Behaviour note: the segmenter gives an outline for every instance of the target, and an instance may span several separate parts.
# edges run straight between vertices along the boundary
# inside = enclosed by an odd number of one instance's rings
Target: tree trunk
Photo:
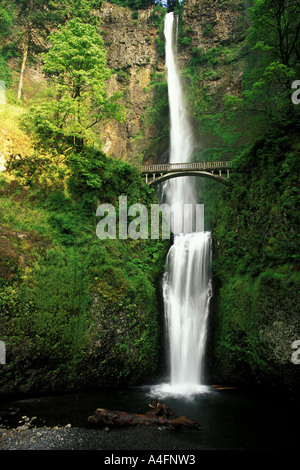
[[[203,428],[198,423],[189,419],[184,416],[178,417],[168,409],[166,405],[156,404],[151,406],[152,410],[144,414],[138,414],[102,409],[97,409],[94,415],[88,418],[88,423],[98,426],[125,427],[130,427],[142,425],[154,426],[156,425],[165,426],[174,429],[183,426],[193,429],[199,430]],[[169,418],[169,416],[176,416],[173,418]]]
[[[27,58],[28,54],[28,42],[26,41],[23,46],[23,54],[21,68],[19,81],[17,95],[17,99],[21,99],[22,93],[23,84],[24,76],[26,65]]]

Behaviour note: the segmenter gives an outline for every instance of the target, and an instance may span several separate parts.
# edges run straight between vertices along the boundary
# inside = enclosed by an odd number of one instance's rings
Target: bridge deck
[[[180,172],[184,171],[207,170],[226,170],[232,168],[232,161],[219,162],[200,162],[178,163],[173,164],[169,163],[165,164],[145,165],[141,168],[143,173],[164,173],[180,171]]]

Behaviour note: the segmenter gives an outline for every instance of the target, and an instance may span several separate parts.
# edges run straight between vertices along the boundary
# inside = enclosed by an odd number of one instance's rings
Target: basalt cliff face
[[[243,28],[245,11],[242,0],[225,1],[215,0],[189,0],[184,3],[183,14],[183,20],[186,25],[189,26],[192,32],[192,47],[213,47],[222,44],[230,44],[241,41],[241,31]]]
[[[134,14],[132,10],[105,1],[99,15],[102,21],[100,32],[106,44],[108,64],[115,72],[109,82],[109,92],[122,91],[122,101],[126,109],[126,117],[123,123],[110,121],[100,132],[104,151],[112,157],[135,163],[160,161],[168,147],[168,136],[158,120],[153,119],[150,115],[157,101],[157,84],[166,80],[166,74],[163,49],[163,12],[154,8],[139,11]],[[218,96],[222,96],[226,91],[238,96],[241,91],[241,78],[244,64],[242,58],[235,58],[235,51],[243,44],[247,23],[245,10],[241,1],[226,2],[207,0],[188,0],[184,4],[180,20],[177,57],[183,80],[188,88],[190,83],[184,71],[189,65],[194,55],[203,54],[208,51],[227,48],[227,53],[211,64],[204,63],[200,68],[201,88],[207,90],[208,96],[213,96],[216,110],[219,105]],[[187,99],[192,118],[195,111],[193,105],[194,96],[187,91]],[[167,125],[168,109],[166,105],[158,112]],[[164,99],[166,100],[167,87],[159,93],[165,93]]]
[[[178,60],[184,86],[187,105],[194,125],[196,142],[201,149],[205,149],[215,145],[215,141],[207,128],[207,114],[213,115],[224,111],[224,97],[228,95],[239,97],[242,92],[242,79],[245,63],[243,50],[247,30],[249,23],[246,10],[241,0],[226,1],[216,0],[189,0],[184,3],[178,37]]]
[[[103,144],[103,150],[108,156],[135,164],[140,164],[144,157],[152,161],[157,159],[159,152],[155,143],[157,138],[161,139],[161,127],[155,120],[149,118],[149,111],[153,108],[156,98],[155,89],[152,85],[157,74],[160,78],[155,81],[164,80],[164,52],[158,48],[157,39],[160,35],[163,22],[164,9],[152,7],[148,9],[135,11],[127,7],[123,7],[104,1],[100,11],[92,11],[99,19],[99,31],[104,41],[107,52],[107,66],[112,69],[113,73],[108,83],[108,95],[117,92],[122,92],[121,101],[126,110],[125,122],[111,121],[105,125],[99,126],[97,132]],[[3,125],[0,131],[0,168],[5,168],[5,162],[10,154],[18,154],[24,156],[32,151],[28,136],[20,130],[16,131],[13,127]],[[34,100],[36,95],[47,89],[48,85],[41,58],[37,55],[34,60],[28,61],[25,72],[22,99],[24,103],[29,104]],[[12,57],[9,61],[9,66],[12,72],[13,80],[11,92],[14,97],[19,76],[20,58]],[[24,146],[24,140],[29,141]],[[162,147],[168,146],[166,142]],[[23,113],[21,108],[18,112]]]
[[[159,162],[168,147],[168,140],[159,123],[149,119],[149,110],[154,108],[157,97],[153,77],[160,76],[160,80],[165,80],[166,76],[163,51],[158,46],[158,40],[163,41],[163,13],[154,9],[141,10],[134,16],[131,9],[120,7],[110,3],[104,3],[100,16],[103,23],[100,29],[106,44],[108,53],[108,65],[116,71],[109,83],[110,92],[123,91],[123,102],[127,110],[125,123],[109,122],[101,134],[104,144],[104,151],[115,158],[124,159],[131,162]],[[186,96],[192,118],[196,111],[193,105],[195,97],[188,90],[190,82],[185,71],[194,56],[217,50],[220,54],[213,63],[208,64],[204,61],[199,70],[200,88],[206,90],[208,96],[213,96],[216,110],[220,104],[218,97],[228,92],[238,96],[241,91],[241,79],[243,68],[243,59],[235,57],[235,51],[243,44],[247,23],[247,19],[242,1],[226,2],[207,0],[187,0],[184,4],[179,24],[177,51],[178,64],[182,72],[182,78],[186,86]],[[168,110],[166,106],[161,111],[166,122],[168,115]],[[226,54],[219,52],[226,48]],[[201,89],[196,93],[201,95]]]
[[[122,92],[121,100],[126,109],[125,122],[111,121],[98,129],[99,136],[103,143],[103,151],[109,156],[136,164],[160,161],[164,152],[168,149],[168,111],[164,47],[163,20],[165,12],[162,8],[152,7],[148,9],[136,11],[104,1],[101,10],[93,13],[100,18],[99,30],[107,50],[107,65],[115,71],[108,82],[108,93]],[[177,56],[185,86],[186,96],[191,116],[195,118],[198,112],[194,106],[195,94],[189,92],[190,81],[185,70],[195,55],[200,55],[208,51],[224,47],[233,49],[241,44],[244,38],[246,19],[241,0],[226,2],[207,0],[186,0],[180,18]],[[213,96],[216,110],[220,105],[219,98],[225,91],[238,95],[241,90],[241,76],[244,61],[235,59],[233,51],[230,58],[223,56],[211,64],[203,63],[197,72],[200,83],[196,98],[201,98],[201,90],[205,89],[208,96]],[[24,82],[23,100],[28,103],[48,86],[43,72],[41,59],[37,56],[35,61],[28,63],[25,73]],[[26,154],[30,149],[21,144],[25,139],[9,134],[4,128],[0,131],[1,147],[1,166],[5,165],[5,159],[12,149],[13,153]],[[19,59],[15,57],[9,61],[15,84],[18,79]],[[154,112],[153,110],[159,101],[161,106]]]
[[[122,101],[126,109],[125,123],[110,122],[101,130],[101,137],[103,141],[103,149],[106,154],[118,159],[123,159],[132,163],[140,163],[144,154],[148,153],[153,160],[158,155],[151,153],[151,142],[159,137],[160,131],[155,122],[149,123],[148,110],[154,106],[155,92],[151,86],[152,76],[157,73],[164,73],[164,58],[159,54],[157,44],[158,28],[155,24],[162,12],[155,12],[153,8],[139,11],[134,14],[132,10],[109,3],[104,3],[100,13],[101,21],[100,32],[105,42],[107,50],[107,58],[108,66],[116,71],[108,83],[109,92],[122,91]]]

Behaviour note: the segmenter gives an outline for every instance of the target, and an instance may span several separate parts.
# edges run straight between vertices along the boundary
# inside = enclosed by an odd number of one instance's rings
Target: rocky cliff
[[[109,156],[134,163],[145,161],[157,161],[168,147],[168,136],[164,129],[168,126],[167,88],[162,86],[165,80],[163,21],[165,11],[161,8],[157,7],[136,11],[104,1],[101,10],[95,13],[100,19],[99,31],[105,42],[108,66],[115,71],[108,84],[109,93],[122,92],[122,102],[126,109],[125,122],[120,123],[112,121],[97,129],[103,144],[103,150]],[[199,110],[195,105],[203,98],[203,88],[214,101],[214,110],[219,108],[224,91],[238,95],[241,89],[241,75],[243,68],[243,60],[237,56],[236,51],[243,41],[246,22],[241,0],[226,2],[206,0],[188,0],[184,4],[180,20],[178,43],[178,61],[186,87],[186,95],[191,114],[198,128]],[[35,61],[29,62],[25,73],[23,99],[29,105],[37,94],[44,93],[47,86],[40,58],[36,57]],[[0,137],[5,143],[5,148],[12,147],[16,153],[24,153],[21,143],[23,138],[19,140],[2,129]],[[12,58],[9,63],[13,73],[13,90],[17,83],[18,79],[19,58]],[[197,61],[197,87],[193,86],[189,70],[189,66]],[[157,114],[153,119],[153,109],[158,102],[165,102],[161,109],[157,110]],[[159,97],[155,85],[162,84]],[[164,126],[159,121],[160,117],[164,119]]]
[[[107,52],[107,64],[114,72],[108,83],[108,93],[111,94],[117,91],[122,92],[122,103],[126,109],[126,121],[121,123],[112,121],[98,127],[98,134],[103,144],[103,151],[109,156],[136,164],[141,162],[144,155],[153,160],[157,159],[157,151],[152,149],[152,142],[160,136],[161,129],[153,120],[149,123],[149,110],[153,108],[156,97],[155,90],[152,85],[156,74],[161,76],[160,80],[164,79],[164,63],[163,52],[159,52],[157,42],[164,14],[164,9],[157,7],[136,11],[104,1],[101,10],[93,13],[99,17],[99,31],[104,41]],[[33,60],[28,61],[25,73],[22,99],[26,107],[35,102],[37,96],[43,96],[47,94],[48,86],[40,56],[37,55]],[[2,169],[10,153],[19,154],[25,157],[32,149],[28,138],[21,129],[16,129],[15,123],[11,125],[7,120],[0,130],[0,164]],[[19,57],[12,57],[9,61],[9,65],[12,72],[12,84],[7,94],[15,106],[15,96],[19,75],[20,61]],[[12,114],[21,114],[25,109],[14,107]],[[4,124],[6,116],[2,116]]]
[[[187,105],[194,123],[196,140],[200,148],[204,149],[215,145],[214,128],[210,123],[213,119],[208,119],[207,115],[214,116],[224,111],[226,96],[240,97],[242,89],[242,77],[245,65],[244,56],[244,45],[246,32],[249,24],[244,3],[240,0],[227,1],[217,0],[187,0],[184,4],[179,28],[178,43],[178,59],[185,90]]]
[[[139,11],[135,16],[132,10],[105,2],[99,15],[103,23],[100,29],[108,50],[108,65],[116,71],[112,78],[109,87],[111,91],[122,91],[127,113],[125,123],[109,123],[101,134],[104,144],[104,151],[115,158],[125,159],[131,162],[150,161],[160,160],[168,145],[168,139],[163,135],[161,126],[149,121],[149,110],[155,106],[156,98],[155,87],[151,86],[154,82],[152,77],[160,75],[160,80],[165,80],[164,56],[158,45],[159,36],[163,42],[162,26],[164,13],[154,8]],[[243,44],[248,23],[245,7],[241,0],[228,1],[216,0],[186,0],[179,17],[178,54],[178,65],[181,70],[190,114],[194,118],[195,132],[199,134],[199,109],[194,105],[203,98],[203,91],[214,101],[210,109],[215,112],[222,106],[224,94],[228,93],[238,96],[241,92],[241,80],[244,64],[240,50]],[[196,72],[192,78],[188,68],[196,63]],[[162,112],[167,116],[166,106]],[[198,84],[193,87],[195,79]]]
[[[241,38],[241,32],[243,29],[245,17],[245,12],[244,3],[239,0],[228,1],[216,0],[188,0],[184,3],[183,14],[183,20],[185,25],[190,28],[191,34],[191,43],[192,47],[202,47],[206,48],[213,47],[220,45],[228,45],[240,42]]]
[[[119,158],[134,162],[160,160],[163,152],[168,148],[168,140],[162,133],[161,127],[154,122],[149,123],[149,110],[154,107],[156,99],[155,89],[152,85],[154,76],[160,74],[160,80],[165,80],[164,54],[158,49],[158,39],[162,34],[163,12],[153,8],[139,11],[135,16],[131,9],[104,2],[100,15],[103,23],[100,30],[107,46],[109,66],[116,71],[109,84],[110,92],[123,91],[123,102],[127,108],[126,123],[109,123],[101,134],[104,144],[104,151],[115,158]],[[184,4],[179,22],[178,51],[178,63],[182,73],[182,78],[186,85],[186,96],[191,115],[194,119],[197,134],[198,111],[195,107],[195,100],[201,99],[203,88],[214,101],[213,109],[218,110],[225,92],[238,96],[241,91],[241,80],[244,62],[237,52],[243,43],[248,22],[242,0],[229,2],[206,0],[187,0]],[[190,92],[191,80],[188,70],[191,62],[206,54],[209,59],[199,60],[197,75],[197,88]],[[162,111],[167,113],[167,108]]]
[[[160,131],[155,124],[149,126],[148,117],[148,109],[154,106],[155,92],[151,86],[152,76],[158,73],[164,73],[164,58],[158,53],[157,40],[159,33],[157,25],[162,14],[161,10],[156,11],[152,8],[133,12],[128,8],[121,7],[111,3],[104,3],[100,13],[102,23],[100,31],[108,51],[108,66],[116,71],[109,83],[109,92],[119,91],[123,93],[123,102],[127,110],[125,123],[109,122],[101,132],[101,137],[104,144],[103,149],[108,155],[135,163],[139,163],[151,145],[152,140],[159,136]],[[157,155],[150,152],[149,157],[156,160]]]

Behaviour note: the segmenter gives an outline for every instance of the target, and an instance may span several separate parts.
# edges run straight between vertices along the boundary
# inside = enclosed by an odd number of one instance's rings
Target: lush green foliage
[[[299,60],[299,28],[300,8],[298,2],[291,2],[284,0],[258,0],[248,11],[252,25],[240,36],[246,35],[246,40],[227,45],[222,44],[205,50],[198,48],[193,49],[190,64],[182,73],[188,84],[188,99],[198,131],[213,144],[211,154],[215,154],[215,147],[218,147],[217,156],[223,158],[241,150],[246,140],[252,141],[263,136],[270,126],[292,119],[296,119],[300,111],[291,102],[292,82],[300,75]],[[235,90],[226,93],[222,88],[213,89],[210,82],[215,83],[223,77],[235,82],[237,73],[243,73],[242,90]]]
[[[10,3],[3,1],[0,7],[0,80],[4,81],[7,87],[9,85],[11,78],[11,71],[7,65],[7,61],[10,55],[7,47],[1,45],[3,40],[9,33],[14,20],[14,9]]]
[[[164,3],[159,0],[109,0],[110,2],[121,6],[128,7],[135,10],[141,9],[148,8],[153,5],[162,3]]]
[[[293,387],[297,386],[296,372],[290,361],[290,344],[299,336],[299,323],[297,311],[299,284],[299,239],[297,231],[299,224],[299,193],[297,188],[299,153],[299,126],[287,126],[269,132],[264,139],[256,143],[251,150],[243,153],[235,162],[229,189],[218,194],[218,200],[210,193],[215,205],[213,220],[214,234],[214,269],[215,283],[218,288],[215,299],[215,351],[219,372],[225,379],[230,381],[231,377],[246,382],[276,383],[284,388],[286,383]]]
[[[52,47],[47,53],[43,54],[44,70],[52,79],[55,84],[54,95],[51,102],[45,102],[30,109],[26,121],[33,124],[33,130],[39,134],[42,139],[50,139],[55,140],[62,137],[70,143],[74,142],[77,147],[81,147],[93,137],[92,128],[97,124],[105,120],[115,118],[120,120],[124,118],[123,109],[118,103],[121,94],[116,93],[108,98],[106,90],[106,83],[112,72],[106,66],[106,51],[103,46],[103,41],[95,26],[84,23],[78,19],[73,19],[57,31],[49,35],[48,39]]]
[[[0,38],[7,35],[11,26],[12,26],[13,20],[13,15],[14,11],[12,6],[10,2],[6,1],[2,1],[2,3],[0,7]]]
[[[37,142],[36,148],[27,155],[12,155],[7,165],[9,175],[15,179],[12,183],[3,181],[0,201],[1,207],[1,230],[10,237],[2,248],[0,265],[1,287],[1,337],[7,344],[8,366],[0,377],[4,391],[11,391],[7,386],[10,376],[15,376],[15,389],[21,391],[71,389],[75,386],[107,386],[147,379],[157,370],[160,335],[157,284],[162,272],[168,242],[153,240],[99,240],[96,236],[96,208],[100,201],[117,205],[119,195],[128,195],[128,204],[142,202],[147,206],[156,200],[152,191],[143,183],[139,171],[126,163],[114,161],[95,149],[100,145],[99,138],[91,132],[99,123],[112,118],[123,119],[123,109],[118,105],[119,94],[108,97],[106,93],[106,83],[112,72],[106,66],[106,54],[102,40],[93,24],[94,18],[89,11],[100,4],[82,1],[51,2],[48,13],[55,13],[56,31],[47,38],[51,47],[43,57],[45,71],[52,83],[47,95],[39,99],[22,120]],[[36,21],[33,32],[39,34],[38,21],[42,20],[40,8],[33,8],[26,21]],[[17,5],[17,13],[21,19],[22,5]],[[23,261],[20,266],[16,260],[21,256]]]
[[[92,23],[96,23],[96,18],[90,13],[94,9],[100,9],[102,5],[103,1],[101,0],[51,0],[50,5],[57,13],[60,17],[60,22],[67,21],[74,18],[80,18],[83,22]]]
[[[0,47],[3,43],[2,36],[10,34],[10,41],[2,48],[0,64],[0,79],[5,80],[7,85],[9,84],[9,77],[3,67],[2,62],[5,63],[9,56],[22,57],[17,96],[18,100],[22,98],[23,78],[28,60],[36,60],[36,55],[47,50],[47,37],[51,31],[57,27],[74,18],[78,18],[83,22],[97,24],[97,16],[91,14],[92,9],[101,7],[103,0],[94,0],[90,2],[86,0],[54,0],[50,1],[40,0],[15,0],[11,3],[4,0],[0,9]]]
[[[50,85],[41,95],[35,98],[33,107],[22,110],[24,129],[30,132],[34,144],[30,151],[19,154],[12,152],[7,165],[7,175],[1,182],[1,231],[6,242],[0,247],[1,317],[1,338],[7,343],[8,365],[0,374],[1,392],[22,391],[64,390],[87,386],[95,387],[147,380],[157,371],[161,343],[159,297],[159,282],[169,241],[139,239],[135,240],[101,240],[96,237],[96,209],[99,202],[111,203],[117,208],[119,195],[128,195],[128,204],[143,203],[147,206],[156,201],[153,190],[144,184],[139,171],[130,165],[107,158],[99,149],[98,125],[113,118],[122,119],[124,110],[118,104],[119,94],[107,97],[106,84],[112,72],[106,65],[106,54],[102,40],[94,24],[96,17],[91,14],[91,8],[97,8],[101,2],[69,1],[49,1],[45,10],[45,2],[15,2],[17,19],[16,26],[10,30],[14,36],[22,38],[21,52],[43,53],[44,69],[48,76]],[[45,38],[48,26],[55,27],[41,48],[34,40],[39,36]],[[13,375],[14,383],[10,389],[9,380]],[[31,24],[32,34],[25,36]],[[25,15],[25,8],[33,9]],[[154,11],[152,21],[158,16]]]
[[[235,161],[229,188],[224,192],[215,214],[215,224],[220,210],[224,213],[223,224],[217,224],[216,235],[219,241],[224,240],[219,246],[224,255],[223,260],[230,264],[223,269],[228,272],[233,260],[235,273],[257,275],[269,267],[275,268],[287,263],[298,263],[297,243],[298,237],[296,228],[299,221],[299,213],[297,209],[299,195],[297,189],[299,153],[300,149],[297,135],[299,127],[295,124],[294,126],[285,126],[271,131],[263,140],[256,143],[251,150],[246,151]],[[245,250],[245,242],[247,238],[247,250]]]
[[[155,124],[160,130],[160,139],[168,137],[169,133],[169,110],[167,82],[160,74],[155,75],[151,82],[151,86],[155,91],[155,103],[153,107],[149,111],[149,117],[148,121],[149,125]]]
[[[98,152],[86,149],[81,155],[75,153],[64,163],[69,169],[60,175],[66,182],[63,187],[46,178],[40,187],[40,175],[49,171],[50,160],[36,156],[34,160],[11,161],[10,175],[26,174],[27,190],[20,185],[3,181],[0,201],[2,232],[11,231],[12,244],[4,245],[4,268],[0,262],[1,280],[1,336],[7,344],[9,365],[2,373],[0,380],[6,382],[9,375],[27,371],[28,377],[23,386],[25,390],[49,390],[48,380],[51,379],[53,389],[71,389],[75,384],[91,386],[111,385],[139,381],[157,370],[160,341],[160,332],[157,284],[162,272],[168,242],[157,240],[101,240],[96,237],[96,214],[97,200],[117,205],[119,195],[128,195],[128,204],[143,202],[147,206],[156,201],[154,194],[143,182],[138,171],[130,165],[110,159]],[[23,265],[18,265],[17,259],[22,253]],[[38,369],[40,373],[31,375],[33,371]]]

